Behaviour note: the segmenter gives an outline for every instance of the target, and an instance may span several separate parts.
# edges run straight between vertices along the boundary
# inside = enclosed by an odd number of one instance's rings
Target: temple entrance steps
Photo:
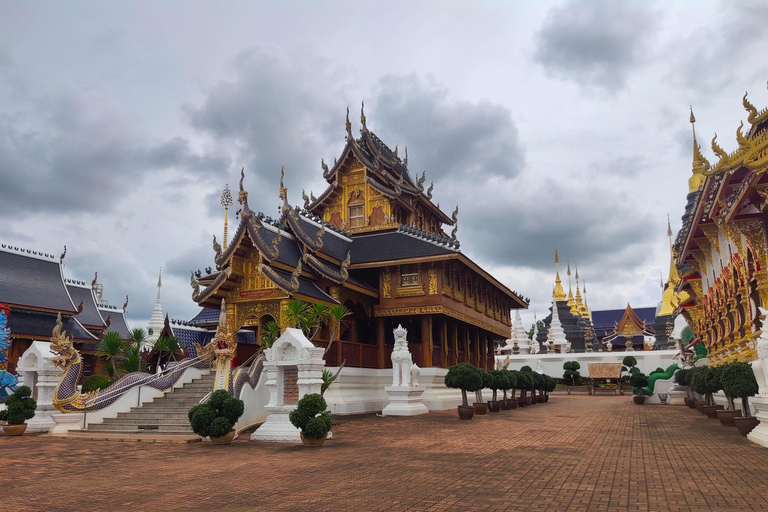
[[[134,407],[129,412],[120,413],[114,418],[107,418],[101,423],[87,425],[86,431],[92,433],[170,435],[194,435],[188,420],[187,412],[213,389],[216,374],[210,373],[168,393],[157,399],[140,407]]]

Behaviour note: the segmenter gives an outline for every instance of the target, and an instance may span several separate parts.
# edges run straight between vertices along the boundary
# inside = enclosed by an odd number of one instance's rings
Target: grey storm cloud
[[[688,88],[701,92],[706,97],[721,90],[739,79],[737,73],[741,72],[740,66],[753,55],[761,55],[768,42],[768,27],[765,22],[768,17],[768,3],[761,0],[752,1],[724,2],[717,18],[718,24],[702,27],[694,32],[688,37],[674,43],[687,50],[680,53],[676,64],[670,74]],[[768,69],[764,61],[757,60],[758,67],[754,70],[755,76],[764,77]]]
[[[458,175],[468,175],[476,179],[485,179],[496,176],[511,178],[520,173],[525,163],[524,154],[510,110],[504,106],[485,100],[473,102],[452,98],[448,90],[430,78],[424,79],[413,74],[404,76],[390,75],[381,77],[375,90],[375,113],[368,116],[371,125],[389,144],[394,145],[398,141],[409,146],[409,167],[419,174],[425,169],[429,180],[452,180]]]
[[[131,116],[99,96],[76,90],[63,88],[55,96],[33,99],[12,94],[20,102],[7,105],[0,113],[0,176],[3,182],[0,188],[0,212],[105,212],[126,188],[146,174],[176,168],[185,170],[199,176],[221,173],[229,167],[229,157],[221,153],[201,154],[194,151],[186,140],[178,137],[157,141],[143,135]]]
[[[551,9],[536,39],[535,60],[541,64],[549,75],[575,82],[581,85],[595,86],[611,91],[616,91],[624,87],[631,72],[642,62],[647,42],[656,25],[656,14],[643,3],[621,2],[610,0],[570,0],[563,5]]]

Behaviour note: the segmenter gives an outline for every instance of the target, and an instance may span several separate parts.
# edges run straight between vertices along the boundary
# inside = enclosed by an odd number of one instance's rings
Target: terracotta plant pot
[[[314,447],[318,447],[322,446],[326,439],[327,435],[320,438],[308,438],[303,435],[303,433],[299,433],[304,446]]]
[[[525,398],[526,406],[530,406],[532,403],[532,397],[530,396],[528,396]]]
[[[502,410],[508,410],[512,408],[511,403],[511,399],[500,400]]]
[[[633,402],[636,404],[640,405],[644,404],[646,398],[645,395],[639,394],[635,395],[633,395]]]
[[[717,410],[716,413],[721,425],[726,426],[735,426],[734,418],[741,417],[741,410]]]
[[[717,419],[717,411],[719,410],[723,410],[725,406],[721,405],[709,405],[703,407],[703,410],[706,416],[711,419]]]
[[[473,405],[475,410],[475,414],[480,415],[485,415],[487,412],[488,408],[487,403],[480,403],[474,402]]]
[[[544,396],[544,401],[547,402],[549,401],[549,396],[548,394]]]
[[[695,408],[695,400],[691,398],[686,397],[684,400],[685,405],[689,407],[690,408]]]
[[[526,402],[525,398],[521,397],[518,400],[517,398],[518,406],[519,407],[525,407],[526,405],[525,401]]]
[[[27,423],[17,424],[11,425],[7,424],[3,425],[3,430],[6,436],[20,436],[25,432],[27,428]]]
[[[734,419],[735,425],[741,435],[745,437],[759,424],[759,420],[755,417],[735,417]]]
[[[538,403],[537,400],[538,399],[534,396],[528,396],[527,399],[527,405],[534,405]]]
[[[210,437],[211,442],[214,444],[230,444],[236,435],[236,431],[233,429],[223,436],[217,437]]]
[[[471,420],[475,414],[475,408],[472,406],[467,406],[459,405],[458,410],[459,420]]]
[[[497,400],[495,401],[488,401],[487,403],[489,412],[493,412],[495,413],[500,412],[501,408],[501,402]]]
[[[517,409],[519,405],[519,400],[515,399],[510,399],[508,400],[510,407],[508,408],[513,409]]]
[[[695,407],[700,413],[704,414],[703,407],[706,405],[708,405],[708,402],[702,401],[696,401],[695,406]]]

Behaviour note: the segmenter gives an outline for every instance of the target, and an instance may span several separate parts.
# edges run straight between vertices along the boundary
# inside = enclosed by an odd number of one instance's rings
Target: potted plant
[[[580,376],[579,370],[581,365],[576,361],[568,361],[563,364],[563,368],[565,371],[563,375],[563,380],[567,386],[567,394],[570,395],[571,393],[571,386],[574,386]]]
[[[632,356],[625,356],[622,361],[622,368],[620,372],[619,379],[619,386],[620,394],[624,395],[623,384],[625,383],[629,383],[629,379],[632,374],[640,370],[636,368],[637,362],[636,358]]]
[[[695,408],[695,401],[692,397],[690,388],[692,373],[692,369],[679,369],[675,374],[675,380],[678,385],[685,387],[686,393],[686,397],[684,400],[685,404],[690,408]]]
[[[717,418],[723,426],[735,426],[734,418],[743,416],[742,415],[741,411],[735,407],[733,397],[728,394],[728,393],[723,386],[723,391],[726,397],[727,403],[727,409],[716,410]],[[729,364],[719,367],[722,373],[730,365]],[[722,386],[722,374],[721,372],[720,378],[721,388]]]
[[[557,384],[554,378],[553,378],[545,374],[545,402],[549,402],[550,393],[555,389]]]
[[[517,372],[517,378],[518,386],[521,390],[520,400],[518,401],[520,406],[527,406],[531,405],[531,397],[527,395],[528,390],[532,388],[533,382],[532,377],[529,372],[524,371],[520,370],[522,371]]]
[[[705,399],[696,401],[696,409],[704,415],[703,407],[711,404],[710,381],[710,373],[711,369],[708,367],[698,367],[694,369],[691,381],[691,386],[694,392],[703,397]]]
[[[28,386],[21,386],[12,394],[5,399],[6,410],[0,411],[0,421],[6,421],[7,425],[3,425],[3,429],[6,435],[11,436],[23,435],[27,427],[25,420],[30,419],[34,417],[37,404],[35,400],[31,397],[32,393]]]
[[[289,414],[289,419],[293,425],[301,430],[301,437],[302,441],[305,446],[321,446],[324,442],[332,427],[332,417],[331,412],[327,410],[327,404],[322,395],[315,393],[305,395],[300,399],[295,410]]]
[[[488,405],[483,399],[482,393],[482,389],[491,387],[492,378],[489,372],[479,368],[475,369],[481,377],[482,381],[482,385],[479,389],[475,390],[476,400],[478,401],[473,404],[475,409],[475,413],[479,415],[485,415],[488,410]]]
[[[188,417],[192,428],[195,433],[204,438],[209,437],[213,444],[229,444],[234,438],[236,433],[233,427],[244,411],[244,402],[231,396],[228,391],[222,389],[213,392],[208,402],[194,406],[188,411]]]
[[[524,381],[525,385],[525,396],[526,406],[533,405],[537,403],[535,395],[535,381],[532,368],[526,365],[521,368],[520,372],[528,378]]]
[[[512,370],[506,370],[509,374],[509,378],[511,387],[511,396],[508,400],[509,405],[510,409],[516,409],[520,404],[516,397],[516,390],[520,385],[520,372]]]
[[[742,413],[744,417],[734,417],[735,426],[744,437],[755,428],[759,422],[757,418],[750,416],[750,412],[748,398],[755,395],[758,392],[759,388],[750,364],[742,362],[734,362],[723,369],[721,377],[723,388],[728,396],[742,399]]]
[[[721,390],[722,390],[721,379],[720,379],[723,367],[711,367],[706,375],[706,387],[709,392],[709,396],[710,404],[703,406],[702,410],[707,417],[711,419],[717,419],[717,411],[724,409],[724,406],[715,404],[714,399],[714,394]]]
[[[503,392],[503,399],[501,402],[501,409],[507,410],[518,407],[517,406],[516,402],[513,407],[513,400],[515,403],[514,397],[512,399],[508,398],[507,391],[512,389],[514,394],[514,387],[517,382],[516,376],[514,372],[509,370],[500,370],[504,375],[506,379],[503,382],[504,386],[501,388]]]
[[[501,409],[501,404],[497,399],[497,393],[499,389],[504,389],[509,386],[509,380],[506,371],[500,370],[488,372],[491,377],[489,386],[492,391],[492,400],[488,402],[488,408],[490,412],[499,412]]]
[[[648,380],[646,375],[639,371],[632,373],[630,380],[630,384],[636,391],[633,397],[634,403],[639,405],[644,404],[645,396],[642,389],[648,385]]]
[[[482,388],[483,384],[482,377],[476,367],[469,363],[460,363],[450,367],[444,379],[445,385],[448,387],[461,390],[462,396],[462,405],[458,406],[459,419],[471,420],[475,413],[475,408],[468,404],[467,392],[477,391]]]

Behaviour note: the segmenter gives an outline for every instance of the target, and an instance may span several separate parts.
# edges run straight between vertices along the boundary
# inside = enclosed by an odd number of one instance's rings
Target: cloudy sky
[[[290,201],[300,205],[301,189],[323,191],[320,160],[333,161],[344,145],[344,114],[349,104],[357,131],[360,101],[365,100],[368,126],[391,146],[409,147],[409,167],[435,183],[434,198],[447,213],[460,204],[459,236],[463,251],[511,288],[532,298],[532,310],[523,315],[526,323],[547,310],[554,275],[553,252],[556,241],[562,261],[578,262],[592,310],[655,305],[660,298],[660,272],[666,281],[669,258],[666,224],[667,212],[676,231],[684,207],[692,156],[689,105],[693,105],[704,154],[713,159],[709,141],[716,132],[725,150],[736,149],[735,129],[747,117],[740,100],[746,90],[759,110],[767,105],[768,2],[684,1],[433,2],[186,2],[2,1],[0,15],[0,242],[56,254],[67,244],[66,276],[90,281],[97,270],[110,303],[120,305],[129,293],[128,317],[133,326],[145,326],[154,304],[158,269],[163,268],[163,306],[176,319],[195,315],[188,272],[212,265],[211,237],[223,231],[223,211],[218,200],[225,183],[236,189],[239,169],[244,166],[251,207],[276,216],[279,168],[285,166]]]

